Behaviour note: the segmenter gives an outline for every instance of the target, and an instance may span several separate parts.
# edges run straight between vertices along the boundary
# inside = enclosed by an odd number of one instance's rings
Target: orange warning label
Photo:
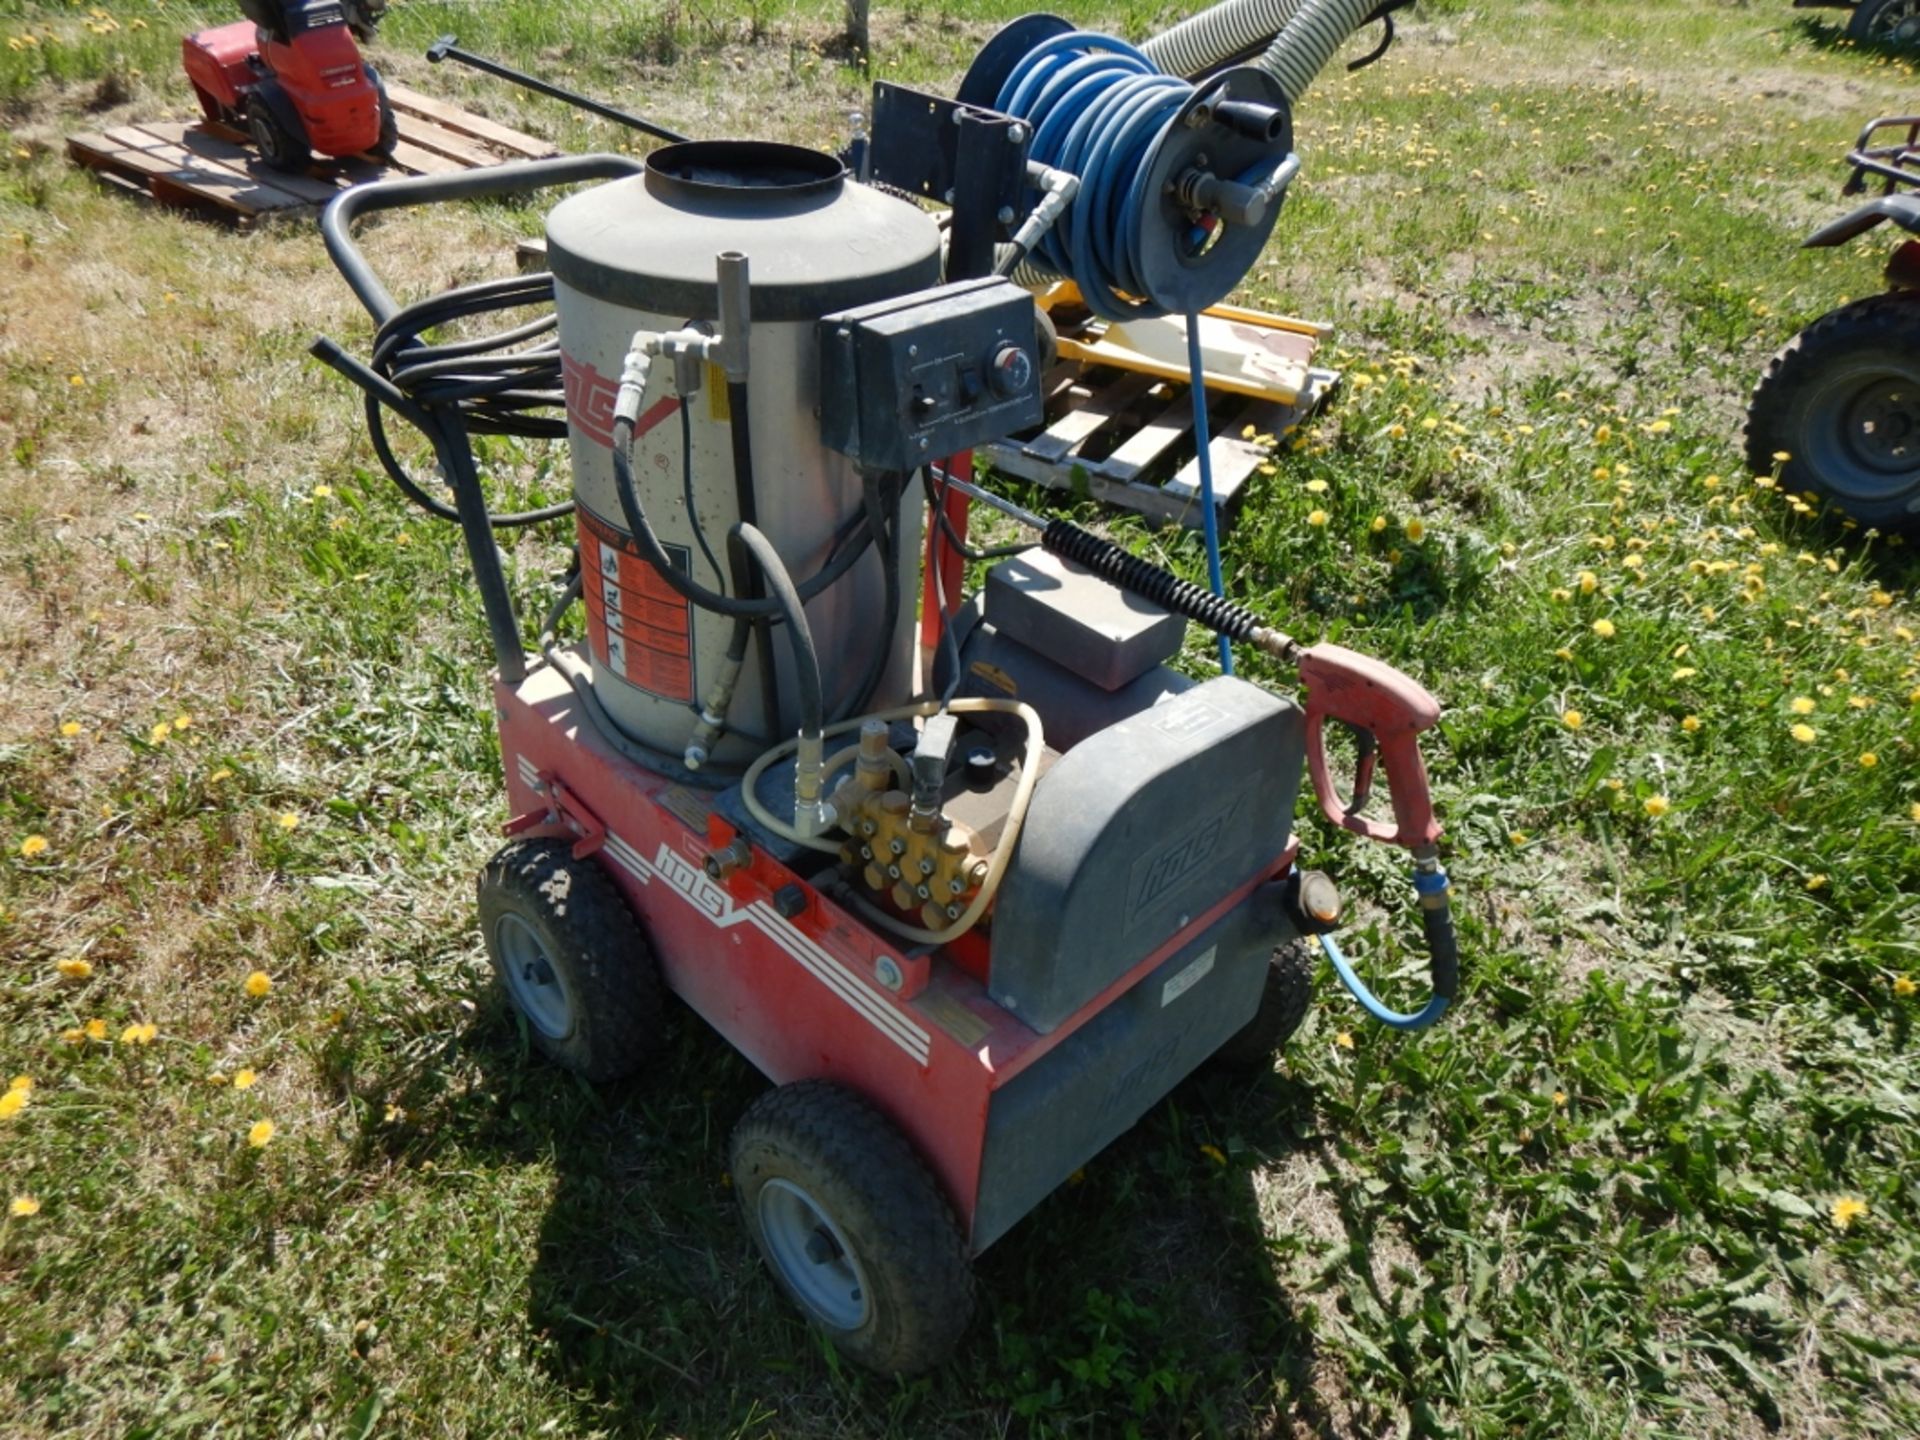
[[[639,554],[632,541],[582,509],[578,510],[584,595],[587,605],[589,643],[593,661],[649,694],[684,703],[694,700],[691,608]],[[684,569],[691,560],[686,547],[663,546],[672,562]]]

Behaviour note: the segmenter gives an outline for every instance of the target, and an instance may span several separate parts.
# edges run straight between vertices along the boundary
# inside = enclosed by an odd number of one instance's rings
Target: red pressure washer
[[[1048,364],[1033,298],[1008,276],[1056,265],[1102,305],[1191,315],[1227,295],[1262,251],[1295,171],[1288,92],[1260,66],[1235,67],[1189,85],[1117,41],[1028,16],[986,44],[955,101],[882,83],[859,176],[825,153],[746,140],[672,143],[647,157],[571,157],[348,189],[322,216],[328,251],[378,325],[369,363],[322,338],[313,352],[363,389],[376,454],[415,503],[461,525],[492,638],[511,839],[480,875],[478,909],[492,965],[536,1045],[592,1080],[633,1074],[656,1052],[669,988],[775,1082],[734,1130],[730,1162],[747,1226],[781,1286],[848,1356],[886,1372],[920,1371],[950,1352],[973,1308],[970,1261],[1209,1058],[1269,1067],[1309,1001],[1307,946],[1341,919],[1334,882],[1300,863],[1292,812],[1306,772],[1333,823],[1409,850],[1432,955],[1433,999],[1415,1016],[1385,1011],[1331,946],[1335,967],[1382,1019],[1413,1029],[1433,1021],[1456,992],[1457,957],[1419,738],[1440,715],[1435,699],[1397,670],[1334,645],[1307,645],[1081,528],[1028,512],[964,478],[967,451],[1040,423]],[[389,295],[352,236],[374,211],[586,183],[547,215],[549,274],[481,282],[402,307]],[[472,432],[568,439],[575,502],[512,514],[489,512],[469,438]],[[577,559],[528,655],[493,532],[575,515]],[[1297,668],[1305,705],[1225,674],[1198,682],[1170,668],[1191,621]],[[1037,529],[1038,543],[981,553],[965,543],[963,496]],[[386,432],[395,416],[431,440],[451,502],[404,467]],[[1332,720],[1362,741],[1352,793],[1339,794],[1322,738]],[[529,309],[493,338],[433,339],[452,320]],[[1392,826],[1363,815],[1377,765],[1391,782]],[[913,590],[923,572],[930,642],[916,655]],[[992,562],[980,592],[959,596],[961,558]],[[555,638],[574,600],[585,600],[585,641]],[[946,197],[946,228],[902,194]]]
[[[385,9],[385,0],[241,0],[246,19],[186,36],[183,41],[183,63],[206,119],[246,127],[267,163],[286,172],[306,171],[315,153],[338,158],[363,153],[390,155],[398,142],[397,122],[376,69],[363,61],[356,40],[369,41]]]

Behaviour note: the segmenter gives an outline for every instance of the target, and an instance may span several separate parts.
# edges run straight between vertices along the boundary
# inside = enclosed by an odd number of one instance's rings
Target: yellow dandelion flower
[[[296,812],[280,812],[276,819],[277,825],[284,831],[293,831],[300,823],[300,817]]]
[[[1773,452],[1772,458],[1775,463],[1782,464],[1790,463],[1792,457],[1791,453],[1784,450]]]
[[[35,1086],[31,1076],[26,1074],[20,1074],[13,1077],[8,1088],[12,1091],[31,1092]]]
[[[80,722],[73,720],[69,720],[60,724],[59,731],[60,735],[66,738],[74,738],[81,734],[84,728]]]
[[[79,1027],[68,1027],[60,1032],[60,1038],[63,1043],[70,1045],[78,1045],[84,1042],[86,1035],[85,1031]]]
[[[206,1077],[206,1082],[217,1088],[230,1084],[229,1078],[223,1072],[216,1070],[209,1073]]]
[[[1646,433],[1654,435],[1664,434],[1670,432],[1672,428],[1671,423],[1663,418],[1652,422],[1642,427]]]
[[[1328,521],[1328,513],[1323,509],[1316,508],[1308,514],[1306,518],[1309,525],[1315,527],[1321,527],[1326,525]]]
[[[1369,524],[1371,532],[1377,534],[1383,532],[1388,526],[1387,518],[1383,515],[1376,515]]]
[[[1426,532],[1424,523],[1419,517],[1412,517],[1405,523],[1404,530],[1408,540],[1418,544],[1423,539]]]
[[[1612,437],[1612,430],[1610,425],[1603,423],[1593,431],[1593,438],[1596,443],[1604,444],[1609,442]]]
[[[167,741],[173,732],[170,722],[160,721],[151,727],[149,737],[150,744],[157,746]]]
[[[1576,582],[1581,594],[1590,596],[1598,587],[1598,579],[1594,572],[1588,571],[1581,571],[1576,578]]]
[[[1557,587],[1550,592],[1550,598],[1559,603],[1564,603],[1572,599],[1572,592],[1562,587]]]
[[[263,1119],[254,1123],[247,1132],[247,1143],[251,1148],[260,1149],[268,1145],[274,1138],[277,1126],[271,1120]]]
[[[1920,802],[1914,802],[1910,809],[1910,818],[1915,824],[1920,824]]]
[[[1584,722],[1584,716],[1579,710],[1569,709],[1563,712],[1562,719],[1563,723],[1568,729],[1577,730],[1581,728]]]
[[[1328,484],[1325,480],[1316,478],[1307,482],[1304,488],[1309,492],[1315,494],[1325,493],[1329,489]]]
[[[235,1073],[232,1079],[232,1085],[235,1090],[245,1090],[251,1088],[257,1081],[257,1073],[251,1068],[243,1067]]]
[[[0,1120],[10,1120],[29,1104],[29,1092],[11,1090],[0,1094]]]
[[[263,997],[271,991],[273,984],[271,977],[265,971],[255,970],[248,975],[244,982],[244,989],[248,995],[256,998]]]
[[[1556,658],[1564,662],[1571,662],[1574,658],[1573,652],[1569,649],[1565,647],[1560,647],[1555,650],[1554,654]]]
[[[1612,638],[1616,633],[1616,628],[1612,621],[1605,618],[1595,619],[1592,625],[1593,633],[1602,638]]]
[[[331,497],[334,493],[332,487],[326,484],[317,484],[312,489],[311,493],[313,497],[323,499]],[[1252,427],[1248,427],[1245,438],[1252,438]]]
[[[1870,751],[1860,754],[1858,763],[1862,768],[1871,769],[1878,765],[1878,758],[1876,753]]]
[[[56,970],[63,978],[83,980],[90,977],[93,971],[92,963],[84,958],[74,957],[60,960],[56,964]]]
[[[1564,1108],[1568,1102],[1568,1097],[1564,1091],[1557,1090],[1552,1093],[1552,1102],[1556,1108]]]
[[[217,784],[232,777],[234,772],[230,768],[223,766],[211,772],[207,778],[207,784]]]
[[[35,834],[27,836],[20,844],[19,852],[23,857],[34,858],[46,852],[49,847],[49,841],[42,835]]]
[[[1796,742],[1804,744],[1812,743],[1817,737],[1817,731],[1812,727],[1804,723],[1798,723],[1791,727],[1790,735]]]
[[[108,1028],[104,1019],[92,1018],[85,1023],[84,1032],[87,1039],[97,1042],[104,1042],[108,1036]]]
[[[1793,699],[1790,703],[1792,714],[1805,715],[1812,713],[1816,708],[1816,701],[1810,697],[1800,696]]]
[[[1702,483],[1703,488],[1710,490],[1717,489],[1722,484],[1720,475],[1710,474],[1703,478]]]
[[[1843,1231],[1849,1228],[1853,1222],[1868,1215],[1870,1207],[1865,1200],[1851,1196],[1843,1196],[1835,1199],[1831,1207],[1830,1214],[1831,1221],[1835,1228]]]
[[[177,732],[187,730],[193,723],[193,718],[190,714],[182,713],[174,718],[171,724],[172,729]]]
[[[38,1214],[41,1208],[41,1202],[33,1196],[24,1194],[13,1197],[9,1204],[9,1216],[16,1218],[27,1218]]]
[[[1911,998],[1920,988],[1911,978],[1905,975],[1895,976],[1892,982],[1892,988],[1895,995],[1904,998]]]
[[[1343,1030],[1337,1033],[1334,1039],[1334,1044],[1339,1048],[1350,1050],[1355,1049],[1355,1043],[1351,1034]]]
[[[1658,818],[1665,815],[1671,809],[1669,799],[1664,795],[1654,795],[1648,797],[1643,804],[1644,811],[1650,818]]]
[[[150,1023],[133,1023],[124,1029],[120,1036],[120,1043],[146,1045],[151,1044],[157,1036],[157,1025]]]
[[[1811,893],[1826,888],[1829,882],[1829,876],[1824,873],[1817,873],[1807,877],[1804,883],[1804,888]]]
[[[1701,722],[1696,715],[1689,714],[1682,719],[1680,723],[1682,730],[1690,734],[1698,732],[1701,727]]]

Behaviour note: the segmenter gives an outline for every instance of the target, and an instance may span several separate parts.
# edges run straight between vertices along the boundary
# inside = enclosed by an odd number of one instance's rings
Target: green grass
[[[1421,678],[1448,706],[1430,752],[1469,959],[1462,1001],[1437,1030],[1408,1039],[1369,1026],[1331,981],[1280,1071],[1250,1087],[1198,1076],[981,1260],[982,1314],[951,1368],[900,1386],[846,1370],[780,1302],[745,1242],[724,1177],[725,1134],[763,1082],[690,1018],[643,1080],[594,1092],[537,1063],[489,991],[472,921],[471,882],[502,821],[479,616],[452,539],[407,510],[374,471],[350,393],[303,357],[315,329],[364,343],[367,328],[304,225],[238,235],[101,194],[60,157],[62,135],[185,106],[176,36],[221,8],[0,4],[0,1071],[32,1077],[30,1103],[0,1125],[0,1190],[41,1208],[0,1222],[0,1434],[989,1435],[1887,1436],[1920,1430],[1920,1071],[1912,1037],[1920,966],[1920,625],[1912,547],[1824,523],[1742,470],[1743,399],[1768,354],[1816,314],[1877,287],[1884,242],[1802,253],[1800,236],[1839,208],[1837,156],[1866,117],[1911,107],[1912,64],[1834,43],[1831,16],[1767,3],[1423,4],[1388,63],[1315,89],[1299,119],[1307,170],[1248,298],[1335,321],[1347,388],[1335,409],[1281,444],[1228,542],[1233,589],[1281,625],[1381,655]],[[824,52],[836,6],[832,4],[398,5],[379,44],[395,73],[581,147],[608,132],[539,100],[409,59],[442,31],[685,125],[829,141],[865,81]],[[1307,848],[1355,901],[1350,948],[1397,998],[1421,977],[1397,859],[1308,821]],[[379,257],[419,290],[497,269],[534,212],[479,210],[378,226]],[[876,7],[879,73],[948,87],[1005,5]],[[530,607],[566,562],[556,536],[511,542],[513,581]],[[494,447],[496,482],[533,500],[559,485],[549,457]],[[1198,541],[1097,515],[1117,535],[1199,577]],[[1162,10],[1068,8],[1137,36]]]

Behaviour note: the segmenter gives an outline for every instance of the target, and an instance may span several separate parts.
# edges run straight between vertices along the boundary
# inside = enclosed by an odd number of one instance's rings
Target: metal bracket
[[[576,861],[586,859],[604,847],[608,833],[603,823],[551,770],[541,770],[536,773],[535,791],[547,800],[546,808],[530,810],[511,819],[502,829],[509,838],[544,828],[564,828],[572,830],[578,837],[573,844],[571,854]]]
[[[879,81],[873,91],[871,135],[864,178],[950,205],[953,215],[946,279],[951,282],[991,274],[995,240],[1009,237],[1030,207],[1025,166],[1031,135],[1026,123],[991,109],[969,105],[902,86]]]

